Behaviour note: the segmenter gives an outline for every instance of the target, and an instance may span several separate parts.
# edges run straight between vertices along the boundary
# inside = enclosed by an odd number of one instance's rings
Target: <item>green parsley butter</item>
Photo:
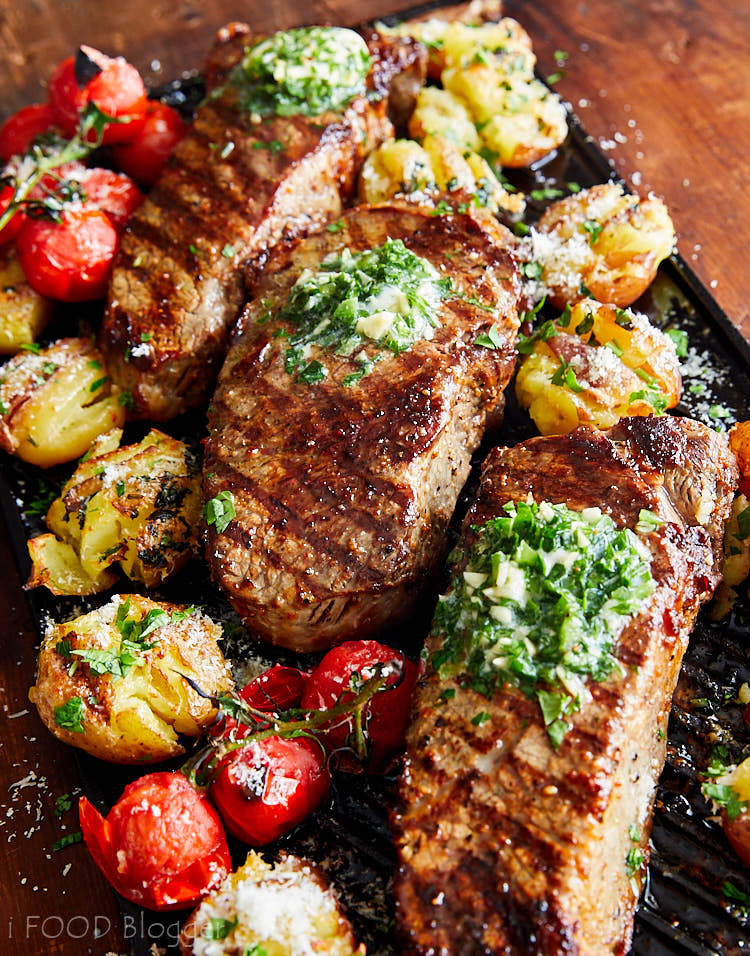
[[[479,535],[463,571],[454,574],[450,593],[441,597],[434,617],[433,634],[442,637],[442,643],[432,655],[431,665],[443,677],[455,677],[490,698],[496,688],[509,684],[538,699],[551,741],[557,747],[570,726],[563,718],[589,699],[585,678],[601,682],[619,665],[613,653],[614,644],[630,618],[639,611],[656,585],[650,572],[648,551],[631,529],[620,529],[596,507],[577,512],[564,505],[532,502],[506,503],[503,515],[473,530]]]
[[[328,110],[339,111],[350,103],[354,97],[365,92],[365,82],[371,63],[367,45],[360,35],[349,29],[333,27],[305,27],[279,32],[246,49],[243,59],[230,75],[230,82],[239,89],[241,107],[257,116],[278,115],[283,116],[298,115],[316,116]]]
[[[441,276],[431,263],[410,251],[400,239],[388,239],[381,246],[354,254],[347,248],[322,260],[318,271],[306,270],[300,275],[279,315],[279,319],[292,327],[285,332],[290,340],[285,359],[287,372],[308,383],[319,381],[327,375],[327,368],[318,360],[307,362],[312,346],[331,351],[340,356],[352,357],[359,370],[344,378],[344,386],[352,385],[368,372],[378,355],[370,359],[362,348],[368,342],[397,353],[407,350],[420,340],[432,338],[439,324],[437,313],[441,300],[450,292],[450,279]]]

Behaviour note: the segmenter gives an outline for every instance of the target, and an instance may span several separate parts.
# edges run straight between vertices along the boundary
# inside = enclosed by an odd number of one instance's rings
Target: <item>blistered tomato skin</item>
[[[7,163],[12,157],[25,154],[37,136],[55,127],[54,115],[49,104],[34,104],[23,108],[7,120],[0,128],[0,159]]]
[[[130,217],[144,199],[143,195],[135,183],[129,176],[100,168],[95,168],[88,171],[82,183],[86,195],[85,206],[101,210],[106,214],[117,231],[121,232]]]
[[[61,301],[74,302],[98,299],[105,295],[113,261],[118,245],[118,235],[108,216],[100,210],[71,205],[62,212],[60,224],[47,220],[25,220],[16,239],[20,263],[32,288],[41,294]]]
[[[384,689],[376,694],[363,710],[363,722],[368,740],[368,754],[367,769],[377,771],[392,753],[403,746],[411,696],[418,676],[418,667],[399,651],[375,641],[346,642],[328,651],[308,680],[302,699],[302,707],[306,709],[324,709],[332,707],[344,695],[343,700],[354,696],[348,689],[352,675],[357,673],[363,681],[373,674],[367,670],[373,665],[393,663],[393,670]],[[347,739],[354,729],[353,719],[339,721],[322,739],[330,753],[347,747]]]
[[[138,71],[122,57],[112,58],[90,47],[81,47],[82,52],[102,70],[84,85],[79,87],[76,77],[74,57],[69,57],[58,66],[49,81],[49,102],[56,122],[67,137],[72,137],[76,130],[80,111],[90,102],[95,103],[101,111],[112,117],[128,121],[106,125],[102,140],[105,145],[130,141],[137,135],[142,125],[148,104],[145,87]]]
[[[256,708],[268,712],[280,712],[300,705],[308,675],[296,668],[275,664],[246,685],[239,693],[239,697]]]
[[[94,860],[113,887],[124,897],[147,908],[158,911],[189,908],[231,871],[231,861],[223,828],[214,807],[179,773],[160,772],[145,776],[130,784],[105,819],[84,796],[78,804],[83,837]]]
[[[228,755],[221,764],[209,791],[209,796],[219,811],[227,830],[239,839],[252,846],[263,846],[288,833],[319,805],[328,792],[330,779],[322,749],[316,742],[303,738],[289,739],[274,736],[252,742]]]
[[[150,186],[156,181],[165,162],[185,132],[186,125],[176,110],[161,102],[151,102],[148,107],[144,122],[134,138],[113,148],[113,158],[118,168],[130,176],[143,186]]]

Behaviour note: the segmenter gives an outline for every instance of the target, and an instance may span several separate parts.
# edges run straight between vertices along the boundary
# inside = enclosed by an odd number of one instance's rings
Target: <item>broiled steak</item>
[[[639,882],[645,860],[655,787],[664,762],[667,719],[681,660],[697,611],[719,582],[723,530],[738,477],[736,463],[723,437],[695,421],[667,418],[627,418],[605,434],[585,426],[566,436],[533,439],[514,448],[494,450],[485,464],[478,496],[466,519],[461,545],[465,557],[488,520],[504,514],[507,502],[566,503],[573,510],[600,507],[619,527],[640,528],[639,540],[648,548],[655,587],[622,632],[614,652],[621,666],[601,682],[587,681],[590,700],[564,718],[571,727],[553,750],[539,701],[506,684],[487,697],[466,686],[466,675],[442,680],[435,671],[445,636],[434,629],[427,643],[431,662],[416,691],[400,788],[401,806],[393,821],[400,858],[396,887],[399,926],[407,953],[602,954],[628,951]],[[459,563],[453,591],[466,581]]]
[[[340,213],[343,202],[353,194],[356,174],[366,154],[394,132],[387,113],[389,86],[396,82],[399,108],[425,76],[424,49],[411,40],[394,42],[372,34],[369,39],[371,63],[364,94],[358,95],[340,112],[329,110],[319,115],[258,116],[241,107],[241,89],[225,80],[251,42],[249,27],[235,24],[221,31],[208,65],[213,88],[149,195],[128,223],[113,270],[100,340],[111,377],[132,395],[134,416],[163,421],[202,403],[210,394],[243,300],[242,264],[267,251],[279,241],[303,235]]]
[[[427,209],[395,203],[349,211],[333,228],[299,242],[291,251],[278,250],[251,283],[253,299],[241,318],[209,411],[210,435],[206,445],[204,491],[209,500],[229,490],[237,515],[220,534],[210,526],[207,552],[213,575],[250,629],[267,640],[305,652],[325,648],[355,635],[363,637],[407,616],[444,551],[446,528],[489,417],[502,410],[503,390],[513,371],[519,280],[509,249],[513,236],[490,217],[473,214],[440,215]],[[301,275],[314,273],[326,258],[348,249],[353,253],[400,241],[453,286],[436,308],[437,324],[432,338],[423,338],[398,354],[367,338],[354,356],[312,344],[305,348],[306,370],[325,363],[328,375],[309,385],[285,369],[295,317],[283,322],[279,313]],[[489,348],[474,344],[492,329]]]

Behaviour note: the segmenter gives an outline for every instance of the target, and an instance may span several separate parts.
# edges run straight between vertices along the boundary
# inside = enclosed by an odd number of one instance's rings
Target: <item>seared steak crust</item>
[[[351,637],[377,633],[386,623],[406,617],[444,551],[446,527],[489,416],[502,408],[502,392],[513,370],[519,279],[508,247],[513,237],[489,217],[467,215],[441,216],[403,204],[385,204],[346,213],[337,232],[325,231],[299,242],[292,251],[279,250],[251,282],[254,299],[240,320],[211,405],[205,464],[205,494],[208,499],[225,489],[232,492],[237,518],[219,535],[210,527],[207,553],[213,574],[249,627],[269,641],[304,651],[322,649]],[[342,387],[343,376],[358,370],[352,359],[315,349],[310,356],[328,365],[328,378],[312,386],[298,383],[284,370],[285,340],[274,335],[279,326],[267,303],[280,307],[305,267],[315,271],[324,257],[347,247],[354,252],[379,246],[388,238],[399,239],[452,280],[456,295],[442,301],[435,336],[398,355],[383,348],[372,372],[353,387]],[[495,323],[502,346],[494,350],[474,345],[477,337]],[[372,342],[363,348],[371,357],[378,349]]]
[[[341,212],[343,202],[353,194],[356,175],[365,155],[394,132],[386,111],[389,85],[401,71],[409,78],[399,88],[399,99],[424,76],[424,52],[415,42],[388,42],[374,34],[369,45],[373,63],[367,79],[368,95],[356,97],[342,113],[327,112],[319,116],[269,117],[260,122],[237,106],[237,88],[220,86],[251,40],[249,28],[235,23],[221,32],[209,62],[209,77],[215,93],[199,108],[194,122],[175,151],[150,194],[128,223],[114,267],[100,339],[111,377],[133,396],[135,416],[164,421],[207,400],[228,345],[230,332],[243,302],[242,264],[282,241],[303,235]]]
[[[664,733],[680,664],[700,603],[708,599],[719,580],[722,537],[739,471],[723,437],[694,421],[670,418],[631,418],[603,434],[587,426],[565,436],[533,439],[515,448],[494,450],[485,464],[477,499],[465,521],[464,540],[469,549],[474,535],[470,528],[498,515],[508,500],[562,501],[577,510],[598,505],[619,525],[634,528],[642,508],[658,513],[666,522],[642,539],[651,552],[655,591],[621,635],[617,652],[624,674],[613,673],[604,683],[588,682],[594,699],[570,719],[573,726],[556,753],[549,744],[537,702],[508,687],[495,693],[492,701],[428,672],[417,687],[400,790],[402,805],[393,822],[401,861],[396,883],[399,925],[407,953],[493,954],[624,953],[629,945],[636,900],[625,861],[630,849],[647,850],[652,800],[665,757]],[[439,697],[446,687],[456,687],[456,697],[447,704]],[[470,721],[481,710],[492,719],[476,727]]]

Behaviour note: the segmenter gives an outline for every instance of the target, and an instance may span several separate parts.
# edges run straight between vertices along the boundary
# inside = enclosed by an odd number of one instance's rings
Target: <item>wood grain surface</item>
[[[667,199],[676,224],[683,255],[738,327],[750,340],[750,310],[746,293],[747,249],[750,244],[750,195],[744,175],[750,150],[750,60],[750,4],[745,0],[541,0],[509,0],[505,8],[530,31],[543,74],[556,70],[554,51],[567,51],[566,75],[556,85],[624,177],[641,193],[653,190]],[[52,852],[54,841],[78,828],[74,810],[55,817],[54,797],[75,791],[76,771],[73,756],[42,727],[26,697],[34,672],[35,634],[7,539],[0,540],[1,694],[3,719],[0,758],[0,829],[6,848],[0,861],[0,952],[9,955],[127,953],[127,939],[138,927],[122,925],[111,891],[80,845]],[[0,77],[0,120],[22,105],[45,98],[44,83],[54,65],[82,42],[129,57],[142,71],[149,84],[160,84],[198,66],[216,29],[230,19],[246,19],[259,31],[307,22],[352,23],[409,6],[395,0],[280,0],[264,3],[235,0],[109,0],[0,0],[0,53],[5,67]],[[171,933],[170,919],[164,919],[165,935]]]

